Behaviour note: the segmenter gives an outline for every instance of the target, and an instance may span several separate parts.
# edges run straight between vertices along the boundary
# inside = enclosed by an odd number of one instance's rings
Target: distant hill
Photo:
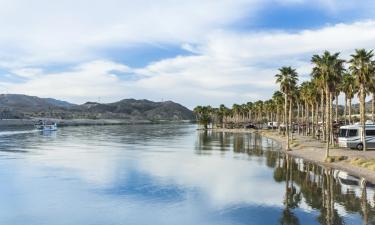
[[[193,119],[193,115],[192,111],[181,105],[172,101],[160,102],[155,102],[147,100],[125,99],[117,102],[104,104],[95,102],[90,102],[80,105],[73,104],[65,101],[58,100],[51,98],[41,98],[33,96],[14,94],[0,94],[0,118],[20,118],[41,117],[45,117],[65,119],[116,119],[139,120],[149,120],[153,121],[158,120],[165,120],[169,121],[182,120],[189,120]]]
[[[37,114],[39,117],[43,113],[51,111],[51,110],[60,112],[66,109],[60,105],[65,104],[61,101],[49,98],[49,99],[40,98],[35,96],[30,96],[18,94],[0,94],[0,118],[25,118],[29,115]]]
[[[45,100],[49,103],[55,106],[62,107],[67,107],[67,108],[75,106],[77,104],[73,104],[66,101],[57,100],[52,98],[42,98]]]

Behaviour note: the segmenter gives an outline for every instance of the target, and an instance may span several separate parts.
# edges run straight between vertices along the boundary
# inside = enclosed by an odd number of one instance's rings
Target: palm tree
[[[320,97],[321,95],[320,102],[320,120],[322,123],[322,140],[325,141],[326,141],[327,131],[326,132],[326,127],[324,126],[326,118],[325,117],[325,110],[324,106],[325,106],[324,102],[325,90],[326,85],[325,84],[325,80],[324,76],[321,75],[321,70],[319,66],[318,65],[321,60],[319,56],[315,56],[315,60],[314,57],[314,55],[312,61],[314,64],[314,60],[316,65],[313,69],[311,74],[313,83],[320,91]]]
[[[248,122],[252,122],[253,105],[253,103],[251,102],[247,102],[246,107],[248,114]]]
[[[276,110],[276,106],[275,102],[271,99],[264,101],[264,110],[266,111],[267,119],[268,122],[271,122],[272,130],[274,126],[273,122],[275,121],[274,116]]]
[[[209,106],[196,106],[193,111],[196,115],[198,123],[203,125],[205,130],[209,129],[208,128],[208,125],[211,121],[211,109],[213,109]]]
[[[239,119],[241,111],[241,106],[237,104],[233,104],[232,108],[234,115],[233,114],[234,118],[234,123],[237,124],[239,123]]]
[[[330,143],[333,143],[332,120],[332,97],[335,92],[337,87],[337,83],[341,80],[341,76],[344,69],[343,64],[344,60],[339,59],[339,53],[332,54],[326,50],[322,56],[314,55],[311,60],[314,65],[313,74],[314,77],[324,83],[323,87],[325,92],[326,98],[326,136],[327,140],[326,151],[326,158],[329,157],[329,153]]]
[[[284,94],[285,99],[284,100],[284,118],[287,136],[287,143],[286,150],[290,150],[289,133],[289,126],[291,122],[292,106],[292,101],[291,94],[293,90],[296,87],[298,79],[298,75],[295,69],[293,69],[290,67],[283,67],[279,69],[279,74],[275,75],[276,79],[276,83],[280,83],[280,89]],[[290,104],[289,111],[289,124],[287,121],[288,103],[288,99]]]
[[[221,123],[221,125],[224,129],[225,127],[226,122],[227,124],[227,118],[229,109],[223,104],[222,103],[219,107],[219,112]]]
[[[357,90],[355,83],[355,79],[353,75],[349,73],[345,73],[343,76],[343,79],[341,84],[341,88],[345,95],[345,99],[344,116],[345,125],[347,120],[346,118],[348,113],[349,115],[348,120],[350,125],[351,121],[351,102],[353,97]],[[349,101],[349,104],[346,103]]]
[[[194,115],[195,113],[196,121],[200,120],[199,119],[199,118],[203,111],[202,112],[203,108],[202,106],[196,106],[193,110]]]
[[[276,116],[277,123],[279,134],[280,132],[280,126],[281,122],[280,115],[282,111],[282,107],[284,102],[284,98],[283,94],[279,91],[275,91],[272,98],[276,105],[276,111],[277,109]]]
[[[372,97],[371,106],[371,119],[374,123],[375,119],[375,82],[373,81],[372,81],[367,85],[367,89],[370,94],[371,92]]]
[[[256,120],[259,125],[262,123],[263,115],[263,101],[259,100],[255,102],[254,105],[255,110],[256,114]]]
[[[372,50],[368,51],[364,49],[356,49],[355,54],[351,55],[350,65],[350,69],[352,72],[359,87],[360,105],[360,116],[362,131],[361,139],[363,148],[363,151],[366,151],[366,147],[365,120],[366,120],[365,115],[366,112],[365,109],[366,87],[373,82],[374,76],[374,64],[372,60],[373,55],[374,55]]]
[[[313,81],[306,81],[308,82],[303,82],[301,85],[301,91],[300,95],[303,100],[304,100],[306,109],[306,115],[307,115],[305,119],[309,130],[310,130],[310,126],[309,109],[311,110],[311,134],[314,138],[315,137],[316,129],[315,123],[316,123],[315,119],[317,112],[316,108],[318,104],[317,103],[319,99],[319,93]]]
[[[308,108],[309,90],[308,91],[310,83],[306,81],[306,82],[301,83],[300,88],[300,95],[302,102],[303,100],[304,106],[304,112],[302,118],[303,116],[303,129],[302,133],[305,134],[307,134],[308,126],[309,123],[308,122],[309,115]]]

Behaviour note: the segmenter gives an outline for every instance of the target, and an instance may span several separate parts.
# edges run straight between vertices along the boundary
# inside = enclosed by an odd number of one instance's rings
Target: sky
[[[375,1],[367,0],[191,0],[140,0],[136,1],[124,0],[69,0],[59,1],[37,0],[33,1],[17,0],[0,0],[0,93],[14,93],[45,97],[51,97],[79,104],[89,101],[112,102],[126,98],[145,99],[156,101],[172,100],[191,108],[197,105],[208,105],[217,106],[222,103],[228,106],[237,103],[269,99],[278,87],[275,82],[274,76],[283,65],[295,67],[300,76],[300,82],[309,79],[311,68],[310,58],[314,54],[320,54],[325,50],[341,53],[342,58],[348,59],[356,48],[373,49],[375,44]]]

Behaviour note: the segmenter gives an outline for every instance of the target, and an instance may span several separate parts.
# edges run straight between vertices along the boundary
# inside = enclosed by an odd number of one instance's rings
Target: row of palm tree
[[[297,132],[304,135],[309,135],[326,143],[326,157],[328,157],[330,148],[334,143],[335,126],[341,120],[344,124],[349,124],[353,123],[352,110],[352,99],[358,94],[360,105],[360,122],[362,130],[362,136],[363,150],[366,151],[365,132],[366,113],[365,104],[366,95],[372,94],[372,116],[371,118],[374,122],[375,100],[375,62],[373,58],[374,55],[372,50],[358,49],[351,55],[350,60],[346,61],[341,58],[339,53],[331,53],[327,51],[320,55],[312,55],[311,62],[313,66],[311,73],[311,79],[298,85],[299,81],[299,77],[296,69],[289,67],[281,67],[275,76],[276,83],[280,85],[280,90],[274,92],[271,99],[264,101],[249,102],[245,104],[234,104],[231,109],[221,104],[218,108],[207,106],[197,106],[194,110],[198,122],[203,125],[206,130],[210,126],[229,128],[242,127],[246,124],[252,124],[256,126],[260,126],[266,122],[272,122],[272,128],[276,126],[277,130],[281,133],[286,136],[286,150],[290,150],[291,135],[296,126]],[[339,113],[338,97],[342,92],[345,97],[345,101],[343,115]]]

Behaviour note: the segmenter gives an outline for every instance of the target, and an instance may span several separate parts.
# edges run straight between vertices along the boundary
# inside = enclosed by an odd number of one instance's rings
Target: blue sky
[[[343,58],[348,58],[355,48],[365,48],[372,49],[375,38],[375,3],[368,0],[357,1],[353,0],[265,0],[171,1],[165,0],[153,1],[141,0],[136,2],[111,0],[105,1],[70,0],[51,3],[45,0],[35,0],[32,5],[19,0],[5,0],[0,2],[0,93],[19,93],[44,97],[52,97],[77,103],[100,100],[104,102],[116,101],[124,98],[144,98],[158,101],[162,99],[176,101],[191,108],[198,104],[225,105],[269,98],[277,88],[274,82],[274,75],[281,66],[294,66],[303,80],[308,78],[311,67],[309,60],[312,54],[320,53],[326,50],[341,52]]]

